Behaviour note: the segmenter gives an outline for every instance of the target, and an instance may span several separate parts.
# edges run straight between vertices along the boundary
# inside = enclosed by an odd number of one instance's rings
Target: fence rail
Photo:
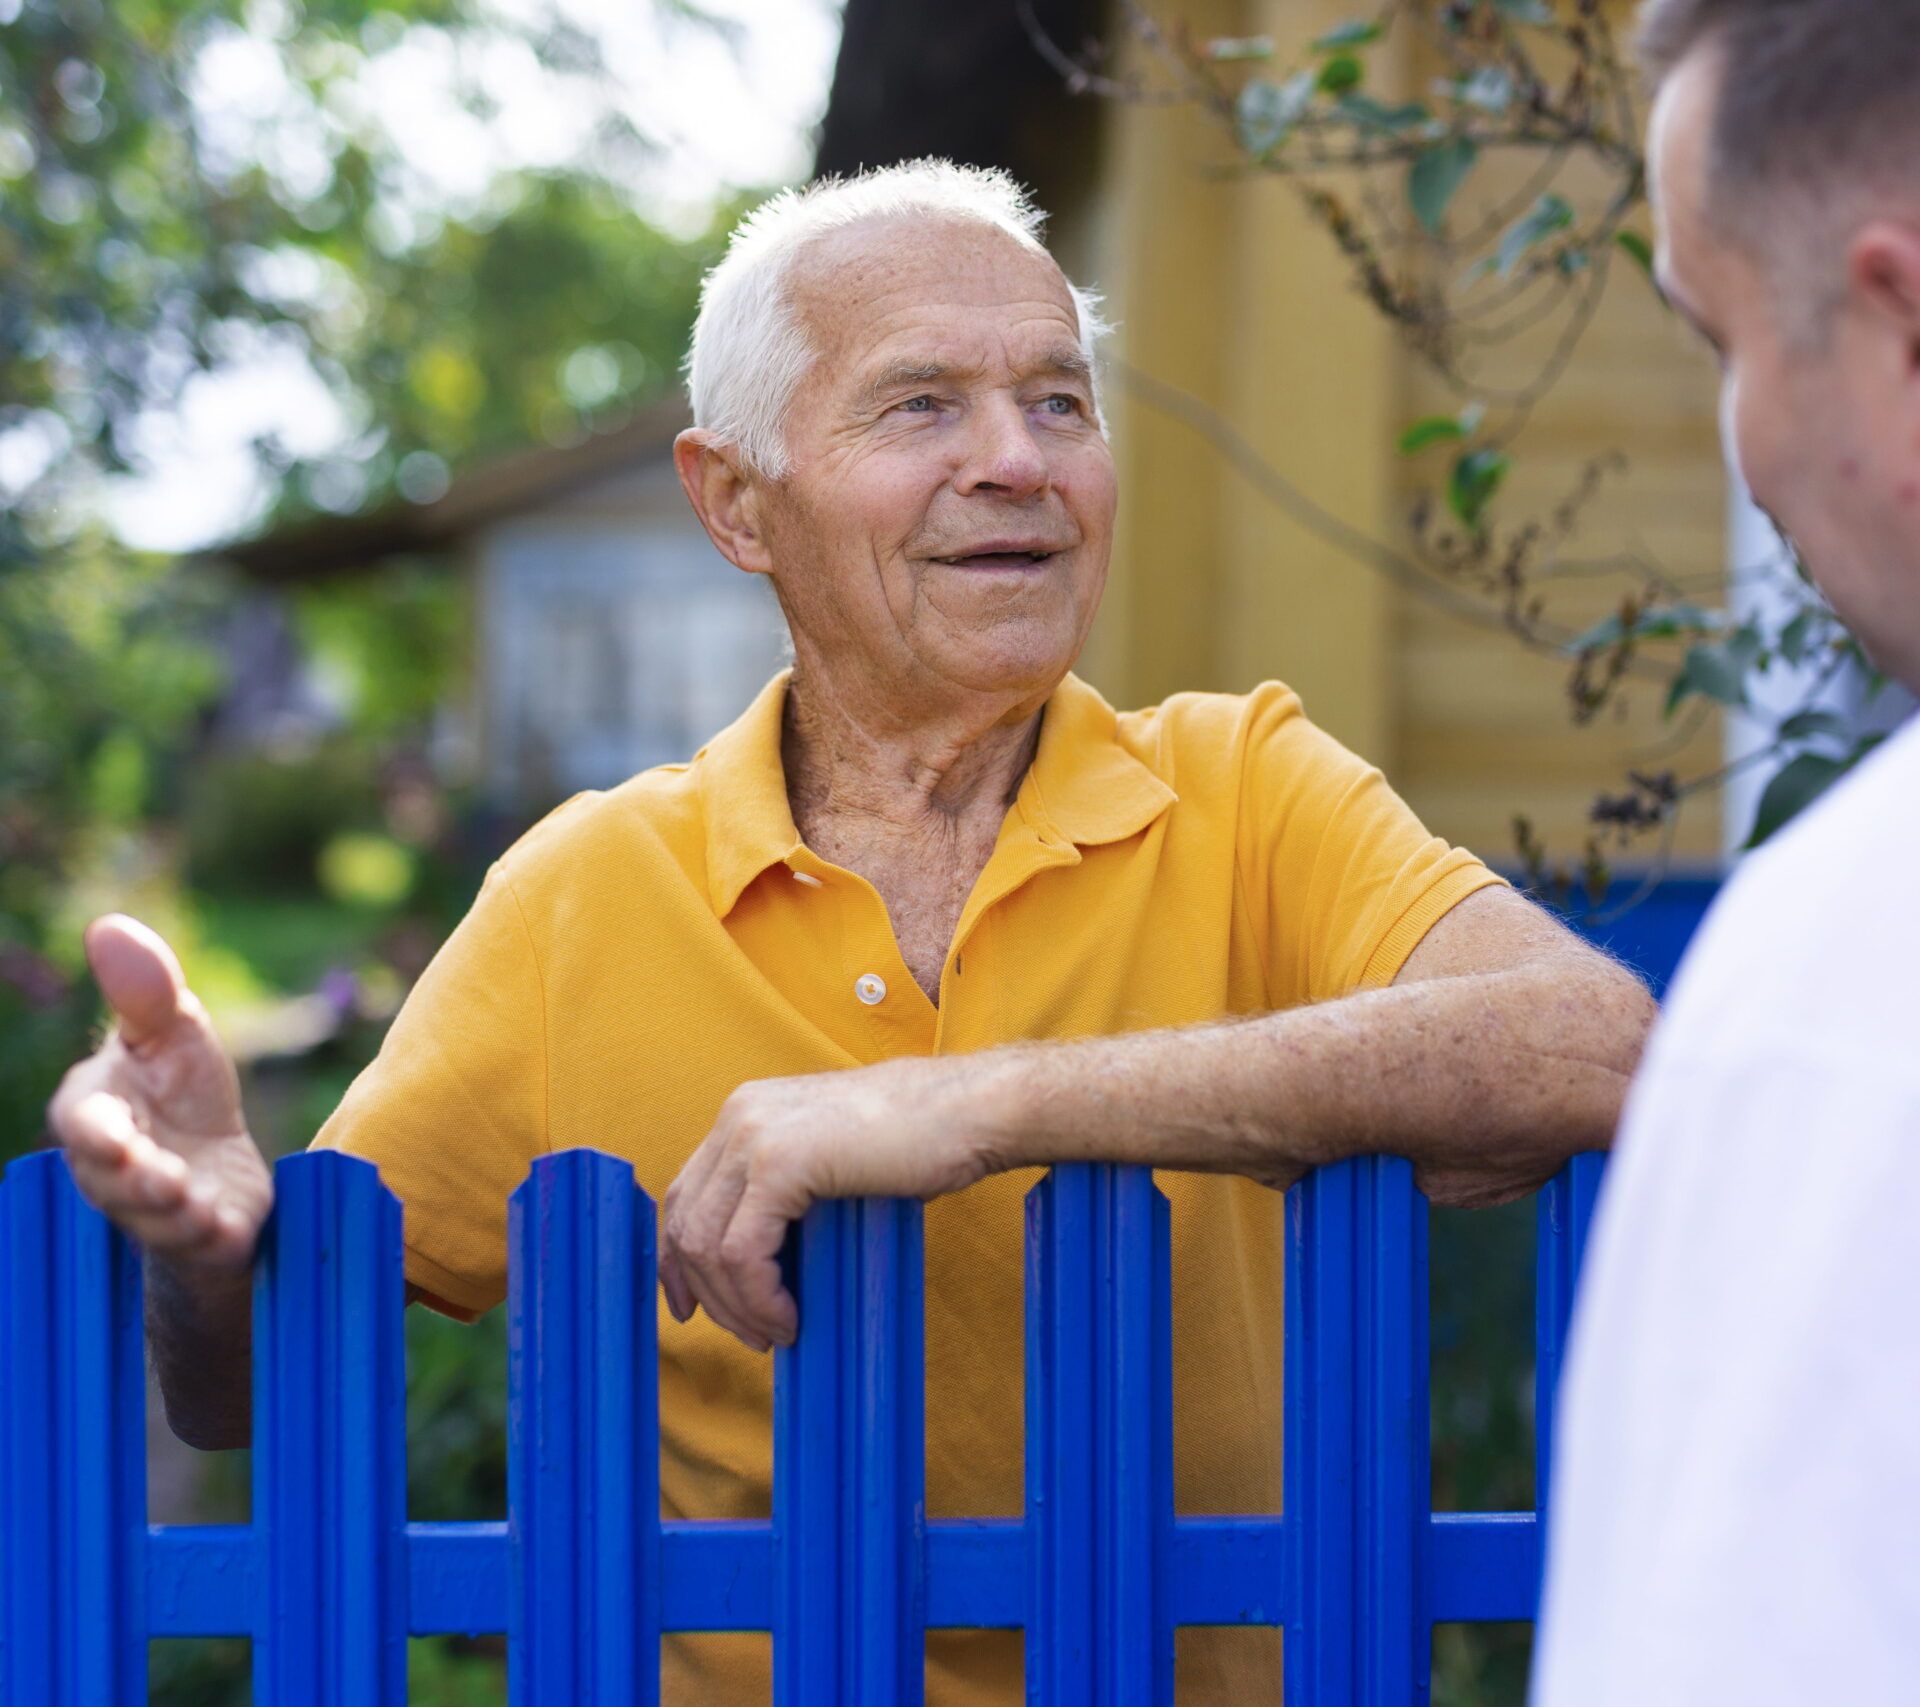
[[[411,1524],[406,1517],[401,1210],[368,1164],[324,1151],[283,1159],[255,1283],[253,1517],[248,1526],[148,1525],[138,1257],[78,1196],[57,1154],[16,1161],[0,1181],[0,1700],[12,1707],[127,1707],[146,1700],[149,1638],[248,1635],[261,1707],[392,1707],[405,1701],[408,1635],[507,1632],[512,1700],[542,1706],[656,1700],[663,1631],[771,1630],[778,1707],[895,1707],[921,1699],[925,1628],[1024,1627],[1030,1700],[1048,1707],[1171,1703],[1174,1628],[1198,1623],[1283,1625],[1287,1707],[1403,1707],[1425,1701],[1435,1622],[1531,1619],[1537,1600],[1543,1514],[1431,1512],[1426,1209],[1404,1161],[1366,1158],[1319,1171],[1289,1193],[1287,1235],[1283,1516],[1181,1517],[1173,1508],[1168,1208],[1146,1169],[1061,1165],[1033,1189],[1026,1224],[1027,1473],[1023,1519],[927,1521],[924,1508],[921,1214],[916,1202],[825,1203],[807,1216],[790,1252],[805,1324],[796,1346],[776,1353],[772,1522],[663,1522],[659,1514],[654,1209],[620,1160],[576,1150],[539,1161],[510,1205],[509,1509],[504,1522]],[[1536,1299],[1538,1472],[1545,1490],[1555,1383],[1600,1160],[1580,1157],[1540,1195]]]

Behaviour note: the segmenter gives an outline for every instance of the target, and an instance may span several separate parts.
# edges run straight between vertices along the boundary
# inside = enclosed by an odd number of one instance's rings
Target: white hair
[[[780,192],[755,209],[735,228],[725,255],[706,275],[685,371],[695,424],[736,449],[749,467],[769,478],[780,478],[790,466],[784,431],[784,414],[815,355],[790,301],[789,285],[795,260],[808,245],[831,232],[862,221],[913,214],[975,221],[1000,229],[1033,254],[1048,254],[1040,238],[1046,219],[1023,187],[1006,172],[927,158]],[[1100,317],[1098,296],[1067,281],[1090,370],[1098,340],[1108,329]]]

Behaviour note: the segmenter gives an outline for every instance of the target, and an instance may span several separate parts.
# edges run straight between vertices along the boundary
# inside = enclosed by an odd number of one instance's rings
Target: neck
[[[985,817],[997,824],[1016,794],[1035,753],[1045,694],[970,695],[909,718],[894,706],[841,693],[821,673],[796,665],[786,696],[781,749],[792,812],[804,835],[808,822],[822,815],[876,818],[904,827]]]

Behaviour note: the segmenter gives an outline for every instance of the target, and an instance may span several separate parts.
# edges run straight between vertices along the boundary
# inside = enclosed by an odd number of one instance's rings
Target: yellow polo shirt
[[[741,1082],[1028,1040],[1111,1034],[1288,1007],[1389,983],[1431,924],[1466,895],[1500,880],[1471,855],[1430,836],[1378,773],[1311,725],[1291,691],[1270,683],[1245,696],[1191,694],[1124,716],[1071,675],[1047,702],[1035,758],[958,923],[935,1008],[902,963],[882,900],[868,881],[811,853],[795,832],[780,760],[784,675],[693,759],[567,802],[509,851],[407,1000],[383,1047],[314,1142],[371,1158],[404,1204],[407,1277],[450,1313],[471,1318],[504,1298],[507,1200],[538,1154],[586,1145],[627,1156],[657,1202]],[[1237,1176],[1160,1173],[1171,1207],[1177,1509],[1192,1514],[1280,1510],[1282,1195]],[[994,1176],[925,1210],[928,1516],[1019,1515],[1023,1499],[1022,1203],[1036,1170]],[[771,1512],[771,1357],[751,1353],[702,1314],[677,1324],[660,1301],[663,1512],[670,1518],[765,1518]],[[664,1700],[676,1707],[769,1700],[770,1642],[762,1635],[673,1635],[664,1640]],[[1280,1644],[1273,1630],[1189,1630],[1177,1638],[1180,1700],[1218,1704],[1276,1698]],[[1018,1632],[928,1632],[929,1707],[979,1707],[1023,1699]],[[885,996],[862,1001],[855,983],[877,975]]]

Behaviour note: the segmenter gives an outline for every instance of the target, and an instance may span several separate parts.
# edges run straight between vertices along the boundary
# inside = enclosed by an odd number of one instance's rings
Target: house
[[[672,439],[687,419],[675,401],[638,413],[629,424],[571,447],[530,450],[471,469],[431,503],[396,502],[366,514],[319,518],[225,549],[221,555],[250,579],[270,587],[347,572],[398,557],[440,556],[459,563],[471,579],[475,658],[470,702],[450,709],[486,794],[504,805],[536,809],[578,790],[608,786],[644,767],[682,759],[737,714],[783,660],[785,628],[765,581],[734,569],[712,546],[686,503],[671,462]]]

